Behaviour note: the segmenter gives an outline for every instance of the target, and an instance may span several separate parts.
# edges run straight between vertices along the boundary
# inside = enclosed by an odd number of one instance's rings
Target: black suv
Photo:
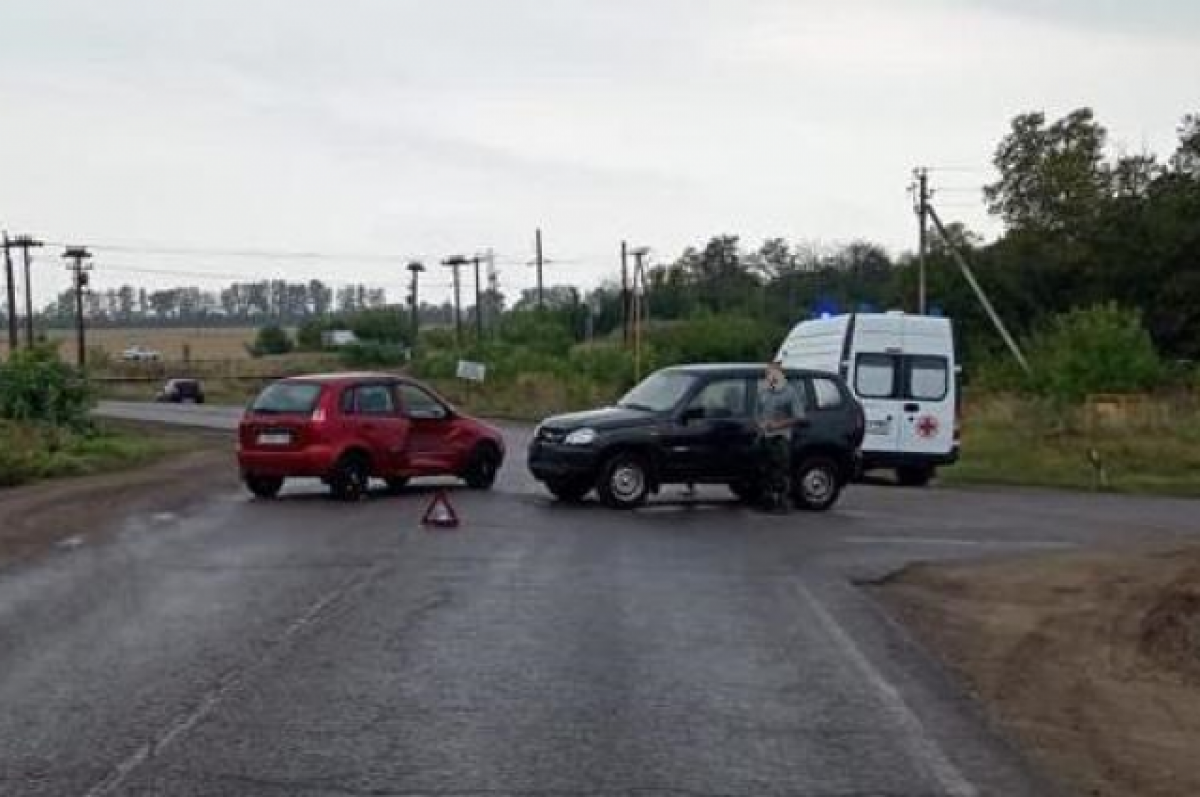
[[[579,501],[595,487],[603,503],[616,508],[634,508],[665,484],[726,484],[741,500],[756,501],[760,494],[756,453],[757,431],[754,414],[758,391],[766,366],[753,364],[683,365],[657,371],[631,390],[613,407],[548,418],[538,426],[528,452],[529,470],[561,501]],[[837,501],[842,487],[854,476],[865,423],[862,409],[840,377],[818,372],[786,370],[787,377],[804,398],[808,421],[793,434],[793,496],[799,506],[814,510],[827,510]]]

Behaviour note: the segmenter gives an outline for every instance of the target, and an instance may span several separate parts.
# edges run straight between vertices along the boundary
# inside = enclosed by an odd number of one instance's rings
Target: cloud
[[[621,238],[653,245],[664,258],[712,234],[739,233],[751,244],[766,237],[878,240],[894,250],[911,245],[913,225],[905,188],[913,165],[968,165],[984,170],[1012,115],[1032,108],[1059,114],[1089,104],[1120,142],[1169,149],[1176,120],[1195,105],[1193,76],[1200,73],[1198,13],[1179,5],[1178,24],[1167,26],[1168,3],[1127,4],[1054,4],[948,0],[816,2],[800,0],[615,0],[386,2],[382,0],[221,0],[189,5],[136,0],[47,0],[0,10],[0,103],[10,110],[0,131],[0,222],[16,229],[84,241],[122,239],[279,248],[439,254],[492,245],[511,263],[528,258],[534,226],[543,226],[553,254],[580,264],[560,273],[590,284],[611,272]],[[977,204],[954,213],[984,231],[996,229]],[[394,271],[381,264],[354,272],[366,280],[396,281]],[[988,178],[985,170],[952,179],[976,188]],[[510,269],[513,290],[532,281],[526,269]],[[98,257],[97,283],[108,279]]]

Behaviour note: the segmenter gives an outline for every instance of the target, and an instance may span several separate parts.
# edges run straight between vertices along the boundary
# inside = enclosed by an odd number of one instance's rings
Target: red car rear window
[[[250,409],[254,412],[268,414],[309,414],[314,410],[321,394],[321,385],[308,383],[280,382],[268,386],[257,398]]]

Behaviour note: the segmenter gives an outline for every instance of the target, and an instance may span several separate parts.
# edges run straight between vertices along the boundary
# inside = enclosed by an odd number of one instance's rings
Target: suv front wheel
[[[610,458],[602,469],[597,487],[597,491],[602,502],[610,507],[620,509],[632,509],[644,503],[650,491],[650,474],[648,466],[644,458],[632,452],[619,452]]]
[[[792,488],[794,500],[799,507],[813,511],[824,511],[830,509],[838,500],[841,489],[840,472],[836,462],[826,456],[813,456],[803,459],[794,471]]]

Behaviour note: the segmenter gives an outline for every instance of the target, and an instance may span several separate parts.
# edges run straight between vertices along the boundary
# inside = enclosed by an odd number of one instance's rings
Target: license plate
[[[262,432],[257,437],[257,444],[267,446],[286,446],[291,444],[292,438],[290,433],[286,432]]]
[[[878,435],[885,435],[890,434],[891,421],[886,419],[878,419],[876,420],[868,420],[866,428],[867,434]]]

